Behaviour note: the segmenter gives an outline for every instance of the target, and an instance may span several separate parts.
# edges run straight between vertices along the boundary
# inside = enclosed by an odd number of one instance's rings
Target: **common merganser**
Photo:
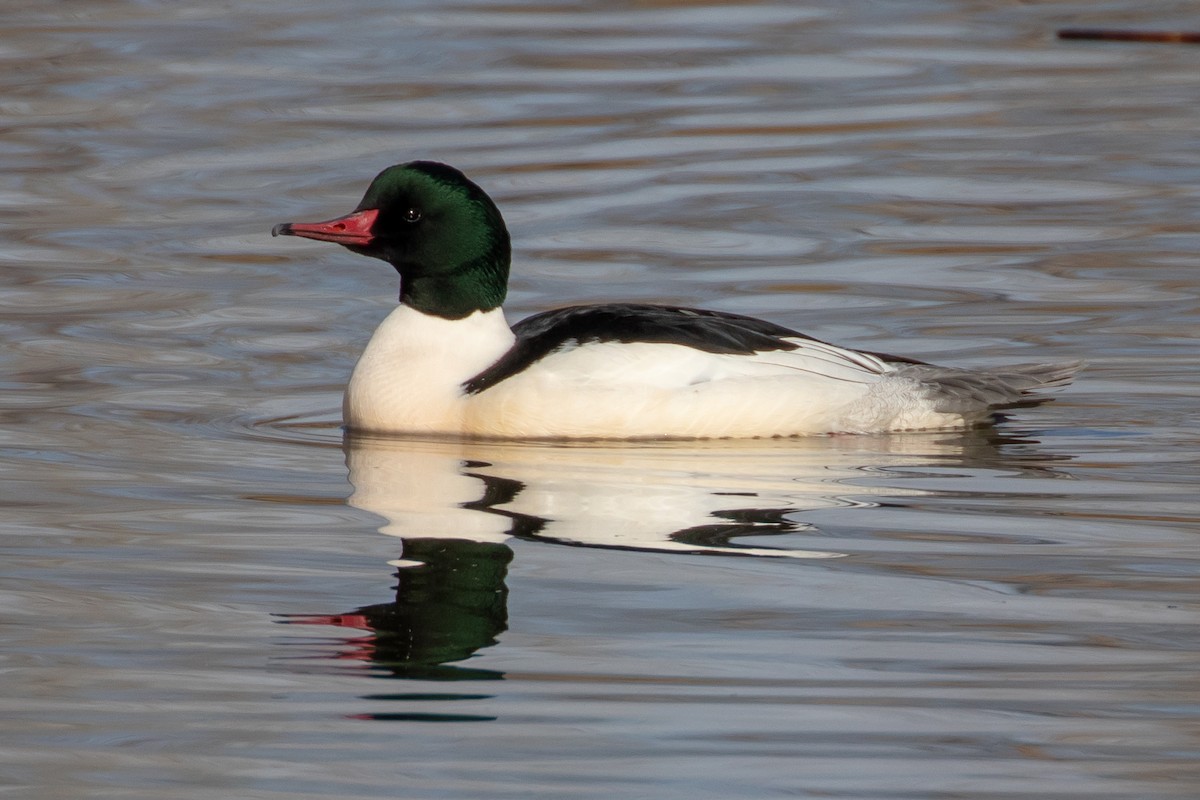
[[[841,348],[770,322],[731,313],[670,306],[626,303],[573,306],[532,315],[510,328],[503,314],[511,257],[509,232],[492,198],[459,171],[440,162],[416,161],[383,169],[352,213],[326,222],[278,224],[271,233],[339,243],[354,252],[388,261],[400,274],[400,304],[378,327],[353,371],[344,397],[343,416],[348,429],[365,432],[535,439],[741,438],[962,428],[989,421],[995,411],[1033,402],[1030,393],[1069,383],[1080,364],[1026,364],[986,371],[941,367],[908,358]]]

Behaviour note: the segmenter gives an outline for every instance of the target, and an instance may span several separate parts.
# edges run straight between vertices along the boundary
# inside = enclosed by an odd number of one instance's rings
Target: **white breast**
[[[460,320],[448,320],[401,305],[379,325],[356,365],[346,390],[343,406],[344,421],[353,430],[393,433],[459,433],[464,431],[464,417],[468,400],[462,391],[462,383],[486,368],[510,348],[515,339],[500,310],[478,311]]]

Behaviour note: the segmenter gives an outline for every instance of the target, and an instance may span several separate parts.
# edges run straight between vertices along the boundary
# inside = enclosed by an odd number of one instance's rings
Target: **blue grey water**
[[[1056,41],[1060,25],[1195,28],[1195,4],[1112,2],[641,2],[342,0],[337,3],[12,0],[0,28],[0,435],[4,514],[0,515],[0,797],[49,799],[304,800],[311,798],[1193,798],[1200,783],[1200,425],[1197,421],[1200,252],[1200,48]],[[1089,369],[1052,403],[980,432],[770,442],[565,446],[342,439],[337,406],[352,362],[397,293],[390,268],[327,245],[268,237],[273,223],[348,212],[379,168],[420,157],[459,165],[498,199],[515,237],[512,317],[568,303],[614,299],[692,304],[763,316],[838,343],[960,365],[1085,358]]]

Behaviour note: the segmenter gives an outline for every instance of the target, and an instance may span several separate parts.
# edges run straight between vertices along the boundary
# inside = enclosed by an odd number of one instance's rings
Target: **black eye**
[[[420,209],[416,208],[409,208],[402,214],[403,218],[406,222],[413,223],[419,221],[422,217],[422,213]]]

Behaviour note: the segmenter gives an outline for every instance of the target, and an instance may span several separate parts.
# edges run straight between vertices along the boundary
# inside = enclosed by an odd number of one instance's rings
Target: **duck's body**
[[[355,213],[329,222],[284,224],[274,231],[333,241],[391,262],[401,274],[401,305],[380,324],[352,374],[345,396],[344,419],[351,429],[372,432],[514,438],[739,438],[957,428],[985,422],[998,409],[1030,402],[1029,392],[1069,382],[1076,365],[1025,365],[989,372],[938,367],[909,359],[843,349],[762,320],[718,312],[650,305],[581,305],[535,315],[510,328],[500,307],[506,287],[509,254],[507,232],[491,199],[454,169],[429,162],[412,162],[382,172]]]

